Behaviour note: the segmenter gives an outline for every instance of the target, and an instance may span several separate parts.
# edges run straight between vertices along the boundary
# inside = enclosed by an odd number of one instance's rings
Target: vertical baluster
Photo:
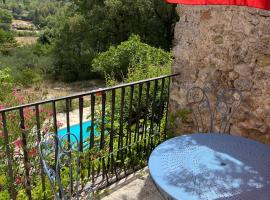
[[[153,119],[153,126],[151,132],[152,143],[151,146],[152,150],[154,148],[156,144],[156,140],[158,136],[157,130],[158,132],[158,127],[159,121],[158,123],[159,110],[158,106],[159,100],[158,94],[159,90],[159,80],[155,80],[154,87],[154,95],[153,100],[154,106],[152,107],[154,112],[152,113],[154,114],[153,117],[154,121]]]
[[[112,90],[111,103],[111,127],[110,136],[109,151],[110,155],[108,159],[108,169],[111,169],[111,172],[114,168],[115,169],[115,173],[117,180],[118,178],[118,176],[116,168],[114,164],[114,153],[113,155],[114,147],[114,127],[115,111],[115,89]]]
[[[140,132],[139,134],[140,125],[141,111],[142,107],[141,103],[143,102],[141,102],[142,96],[142,88],[143,84],[139,84],[139,93],[137,107],[136,119],[136,123],[134,137],[134,143],[136,143],[136,157],[139,156],[139,160],[142,161],[141,154],[142,156],[141,147],[141,140],[139,143],[140,137]]]
[[[66,121],[67,127],[68,141],[69,146],[71,143],[70,126],[70,113],[71,99],[67,98],[65,101],[66,107]],[[70,175],[69,180],[70,178],[69,196],[72,196],[73,190],[73,169],[72,164],[74,163],[71,163],[69,170],[70,174],[69,177]],[[69,154],[70,159],[72,158],[71,151]],[[70,148],[72,148],[71,145]]]
[[[56,103],[57,102],[53,101],[52,104],[53,109],[52,107],[53,111],[53,119],[54,131],[57,136],[58,134],[57,119]]]
[[[148,122],[147,124],[149,106],[149,100],[150,86],[150,82],[147,82],[146,91],[146,104],[144,112],[144,134],[143,132],[144,138],[144,150],[146,149],[147,137],[147,132]]]
[[[56,109],[56,103],[54,100],[52,103],[53,117],[53,121],[54,131],[56,135],[58,135],[57,120],[56,114],[57,116]],[[58,152],[58,144],[56,141],[56,145],[55,160],[56,160]]]
[[[105,137],[104,135],[105,133],[105,123],[106,107],[106,93],[104,92],[102,92],[102,111],[101,122],[100,145],[100,149],[102,153],[102,177],[104,178],[105,174],[107,178],[107,176],[105,166],[106,168],[105,164],[104,155]],[[108,178],[107,179],[108,181]]]
[[[124,110],[124,106],[125,100],[124,102],[125,94],[125,87],[122,87],[121,90],[121,97],[120,110],[119,127],[119,134],[118,147],[117,160],[121,159],[121,164],[125,165],[124,164],[123,159],[123,148],[122,150],[123,146],[123,120]],[[126,170],[124,165],[124,170],[126,174]]]
[[[3,129],[5,145],[5,152],[7,160],[8,167],[9,185],[9,189],[11,196],[12,199],[15,200],[16,198],[16,192],[14,184],[14,175],[13,171],[12,162],[11,152],[9,144],[9,139],[7,125],[6,116],[5,112],[3,112],[1,113],[2,117]]]
[[[57,115],[56,110],[56,102],[54,101],[52,102],[53,118],[53,123],[55,135],[58,136],[57,118],[56,115]],[[56,143],[55,147],[55,170],[57,170],[57,166],[56,165],[57,165],[58,149],[58,142],[56,138],[55,139],[55,145]],[[58,171],[59,176],[60,178],[60,171]],[[59,193],[59,194],[61,198],[61,193]]]
[[[114,134],[114,119],[115,115],[114,117],[115,111],[115,89],[112,90],[111,109],[111,127],[110,136],[109,151],[111,153],[113,152],[113,148]]]
[[[136,115],[136,123],[134,137],[134,143],[139,140],[139,127],[140,123],[141,111],[141,105],[142,89],[142,84],[139,84],[139,93],[137,106]]]
[[[168,115],[169,103],[170,95],[170,91],[171,77],[168,77],[168,84],[167,93],[167,97],[166,112],[165,125],[164,136],[164,140],[166,139],[167,135],[167,125]]]
[[[95,137],[94,133],[95,127],[95,94],[91,94],[91,118],[90,137],[89,148],[92,149],[94,148],[94,141]],[[92,183],[94,183],[94,177],[95,173],[94,166],[94,160],[91,159],[92,151],[89,155],[89,161],[91,161],[91,163],[90,162],[89,165],[89,170],[88,177],[90,177],[90,164],[91,164],[92,172]]]
[[[79,121],[80,131],[79,146],[79,151],[83,152],[83,138],[84,140],[83,135],[83,99],[81,96],[79,99]]]
[[[124,104],[125,88],[126,87],[122,87],[121,90],[121,96],[120,111],[119,128],[119,135],[118,146],[118,150],[122,148],[123,142],[123,116]]]
[[[131,148],[130,144],[132,143],[131,128],[132,113],[133,97],[134,89],[134,85],[131,85],[130,88],[130,92],[129,107],[128,122],[127,129],[127,133],[126,144],[129,145],[129,153],[131,153]]]
[[[90,148],[93,148],[94,146],[94,138],[95,134],[94,136],[95,119],[95,94],[91,94],[91,127],[90,142]]]
[[[20,125],[22,136],[22,144],[24,159],[25,177],[26,178],[25,185],[26,194],[27,194],[29,200],[31,200],[32,199],[31,190],[30,170],[30,165],[28,155],[27,143],[27,139],[25,127],[24,113],[23,108],[20,108]]]
[[[162,79],[161,90],[159,102],[158,118],[158,132],[157,136],[159,141],[160,142],[162,138],[161,137],[161,132],[160,134],[161,127],[161,123],[162,117],[164,113],[164,104],[163,106],[164,102],[163,103],[164,96],[163,98],[164,92],[165,78]]]
[[[40,118],[40,114],[39,105],[37,105],[39,104],[35,105],[35,113],[36,119],[37,131],[38,143],[40,143],[41,139],[41,134],[40,129],[41,131]],[[39,159],[40,161],[41,175],[42,189],[43,193],[44,191],[43,195],[43,199],[46,199],[45,190],[46,189],[45,184],[45,179],[43,167],[41,158]]]
[[[70,134],[70,104],[71,100],[68,98],[67,97],[65,104],[66,102],[66,120],[67,126],[68,140],[69,145],[71,141]]]
[[[83,134],[83,97],[79,97],[79,132],[80,130],[79,135],[80,133],[79,142],[79,151],[82,152],[83,152],[83,145],[84,141]],[[79,171],[81,178],[82,181],[84,179],[84,177],[82,172],[84,168],[84,164],[81,160],[82,158],[80,155],[79,160],[79,166],[75,166],[78,167],[79,167]]]
[[[106,102],[106,94],[104,91],[102,94],[102,112],[101,121],[102,119],[101,124],[101,134],[100,145],[100,149],[103,149],[104,147],[104,141],[105,143],[104,139],[105,125],[105,113],[106,115],[105,111],[106,105],[105,106]]]
[[[156,101],[155,103],[156,98],[158,83],[157,79],[156,81],[155,79],[154,85],[154,89],[152,103],[151,119],[150,126],[150,130],[149,134],[150,140],[150,150],[152,150],[153,146],[153,137],[154,121],[155,115]]]

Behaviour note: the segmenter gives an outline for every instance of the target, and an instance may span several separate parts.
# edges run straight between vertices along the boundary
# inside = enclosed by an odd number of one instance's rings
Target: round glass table
[[[148,165],[151,177],[159,189],[168,199],[187,200],[270,200],[270,147],[261,143],[241,137],[224,134],[217,134],[203,133],[201,134],[194,134],[181,136],[170,139],[157,146],[151,154]]]

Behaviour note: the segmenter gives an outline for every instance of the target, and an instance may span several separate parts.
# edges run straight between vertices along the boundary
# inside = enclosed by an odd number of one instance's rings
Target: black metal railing
[[[166,138],[166,128],[168,109],[169,90],[171,79],[174,75],[167,75],[160,77],[129,83],[55,99],[42,101],[0,110],[0,151],[0,172],[5,178],[5,184],[0,185],[0,191],[8,191],[11,199],[15,199],[19,194],[29,199],[40,198],[48,199],[50,194],[47,181],[37,154],[37,145],[46,134],[59,133],[59,128],[66,127],[67,133],[74,132],[71,118],[78,118],[77,133],[79,137],[79,150],[83,153],[80,160],[81,170],[81,179],[85,182],[91,183],[95,189],[101,189],[111,184],[145,166],[149,155],[154,147]],[[85,121],[92,121],[85,132]],[[62,115],[61,122],[58,115]]]

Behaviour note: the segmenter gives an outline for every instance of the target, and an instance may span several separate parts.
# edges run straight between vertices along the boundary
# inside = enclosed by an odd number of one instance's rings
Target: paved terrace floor
[[[145,168],[128,177],[122,180],[103,191],[102,190],[100,199],[103,200],[164,200],[157,189],[156,188],[151,179],[149,173],[148,168]]]

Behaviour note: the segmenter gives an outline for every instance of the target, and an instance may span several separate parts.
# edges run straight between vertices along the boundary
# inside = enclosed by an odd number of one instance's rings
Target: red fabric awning
[[[166,2],[171,3],[183,4],[194,5],[233,5],[244,6],[248,6],[262,9],[269,10],[270,10],[270,0],[165,0]]]

